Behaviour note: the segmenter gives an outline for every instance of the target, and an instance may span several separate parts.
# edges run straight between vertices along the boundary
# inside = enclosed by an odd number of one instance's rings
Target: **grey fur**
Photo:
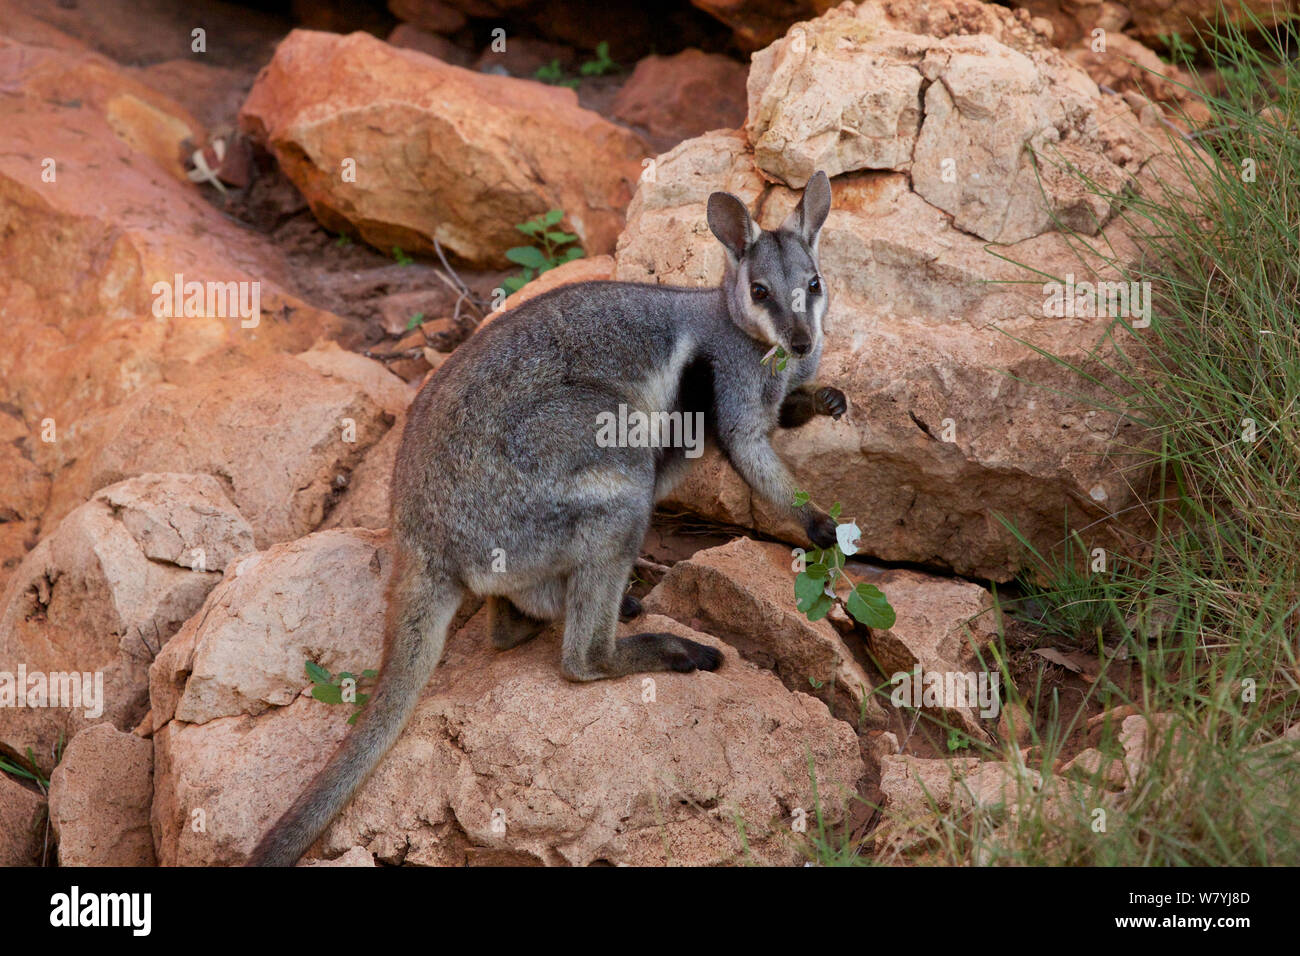
[[[617,282],[588,282],[557,288],[498,318],[459,347],[423,388],[410,408],[393,476],[391,525],[397,562],[391,585],[380,683],[349,738],[252,853],[251,865],[291,865],[311,846],[400,734],[442,652],[449,624],[466,592],[486,597],[493,645],[504,651],[534,637],[550,620],[565,619],[560,669],[569,680],[586,681],[641,671],[715,669],[722,661],[716,649],[669,634],[645,633],[614,640],[621,600],[655,506],[690,465],[681,448],[600,447],[595,440],[597,414],[617,409],[704,411],[710,436],[756,493],[775,506],[791,509],[819,547],[834,541],[834,521],[810,505],[794,510],[792,479],[769,443],[774,427],[800,425],[814,414],[841,414],[845,407],[842,392],[810,385],[821,356],[827,293],[807,294],[808,282],[817,275],[816,240],[830,205],[829,182],[818,172],[787,222],[773,233],[755,229],[742,202],[728,194],[713,194],[709,204],[709,226],[729,250],[726,276],[720,288],[692,289]],[[759,363],[774,344],[792,353],[783,372]],[[754,282],[769,290],[763,302],[752,301]],[[805,310],[795,308],[800,288],[805,289]]]

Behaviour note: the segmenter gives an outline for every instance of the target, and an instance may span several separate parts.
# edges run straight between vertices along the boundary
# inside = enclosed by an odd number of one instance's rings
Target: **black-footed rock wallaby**
[[[312,845],[398,738],[443,652],[449,625],[466,593],[485,597],[494,647],[508,650],[535,636],[552,620],[564,618],[560,669],[570,680],[587,681],[645,671],[716,669],[723,659],[715,649],[668,633],[642,633],[615,639],[621,601],[656,503],[685,472],[708,436],[758,496],[798,517],[813,543],[824,548],[835,540],[835,521],[811,504],[795,507],[793,481],[769,442],[775,427],[797,427],[817,414],[839,417],[847,408],[842,391],[811,384],[821,357],[829,294],[818,269],[818,237],[832,204],[829,180],[820,171],[811,178],[797,207],[775,232],[759,229],[737,196],[714,192],[707,205],[708,225],[727,251],[725,278],[717,288],[683,288],[620,282],[584,282],[554,289],[497,318],[461,345],[425,384],[409,410],[391,486],[391,526],[395,559],[389,590],[384,654],[377,686],[355,726],[317,776],[254,849],[250,865],[292,865]],[[689,421],[704,422],[699,445],[645,440],[646,430],[607,427],[634,418],[690,434]],[[787,357],[783,368],[763,358],[778,345]]]

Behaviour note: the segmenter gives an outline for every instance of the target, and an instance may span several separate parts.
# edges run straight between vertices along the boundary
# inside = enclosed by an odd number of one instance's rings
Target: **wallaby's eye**
[[[756,302],[765,301],[769,296],[769,290],[765,285],[759,282],[752,282],[750,289],[752,299]]]
[[[822,290],[820,278],[819,276],[814,276],[808,281],[807,289],[809,293],[815,295],[820,294]]]

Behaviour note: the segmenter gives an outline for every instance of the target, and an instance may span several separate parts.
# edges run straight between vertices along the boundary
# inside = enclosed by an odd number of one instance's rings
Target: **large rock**
[[[737,818],[743,818],[750,860],[791,863],[801,858],[790,824],[797,808],[813,813],[809,754],[816,768],[817,787],[828,821],[839,821],[865,770],[853,730],[811,697],[791,693],[769,674],[744,662],[724,644],[725,665],[715,673],[639,675],[574,685],[559,674],[557,629],[507,653],[492,651],[481,613],[454,634],[411,724],[357,797],[325,834],[317,850],[329,858],[364,849],[385,863],[458,864],[489,850],[498,862],[677,864],[740,862],[745,859]],[[155,665],[153,710],[157,726],[153,829],[164,866],[239,863],[342,739],[349,711],[302,695],[304,660],[316,656],[331,671],[372,667],[380,655],[383,588],[388,569],[381,538],[366,532],[329,531],[271,549],[227,579]],[[649,617],[635,626],[665,629],[719,646],[719,642],[668,619]]]
[[[356,340],[357,326],[295,299],[291,274],[279,253],[263,238],[232,223],[178,172],[181,141],[203,135],[187,111],[124,73],[103,57],[69,48],[25,46],[0,37],[0,126],[5,132],[5,148],[0,153],[0,402],[4,451],[0,451],[0,543],[7,562],[17,541],[31,542],[54,527],[57,517],[41,523],[50,477],[76,455],[64,443],[90,417],[151,384],[167,382],[188,386],[265,355],[304,349],[327,337]],[[158,283],[171,284],[179,274],[185,283],[247,283],[249,305],[254,282],[260,294],[259,314],[246,320],[230,308],[176,316],[154,308],[170,298],[154,292]]]
[[[879,727],[886,722],[885,711],[871,694],[875,681],[869,677],[846,642],[826,618],[813,623],[797,610],[794,592],[794,556],[789,547],[739,537],[726,545],[697,552],[688,559],[677,562],[642,602],[647,613],[664,615],[719,637],[736,647],[744,658],[774,671],[789,689],[824,695],[838,717]]]
[[[505,77],[475,73],[410,50],[393,48],[366,34],[343,36],[298,30],[288,35],[260,76],[241,113],[241,126],[266,143],[327,229],[358,233],[377,248],[433,253],[435,238],[450,252],[476,264],[506,265],[505,250],[522,242],[514,225],[553,208],[562,208],[589,255],[612,251],[645,149],[637,136],[578,106],[573,90]],[[344,180],[344,163],[355,161],[355,182]]]
[[[800,189],[818,168],[832,176],[864,169],[910,171],[913,190],[930,204],[952,215],[954,227],[991,241],[1014,242],[1044,233],[1057,219],[1090,234],[1111,214],[1106,202],[1056,167],[1067,161],[1104,189],[1119,190],[1126,181],[1125,171],[1107,155],[1097,133],[1096,104],[1100,94],[1094,82],[1017,23],[1008,11],[999,16],[972,0],[968,5],[985,15],[987,32],[968,35],[955,24],[947,28],[958,32],[923,35],[913,15],[899,22],[884,3],[847,4],[816,20],[796,25],[787,36],[756,54],[750,74],[748,131],[758,168],[769,177]]]
[[[613,102],[611,112],[614,117],[644,132],[649,142],[656,150],[665,151],[684,139],[718,128],[736,128],[744,122],[746,107],[746,66],[728,57],[689,49],[672,56],[649,56],[640,60]]]
[[[833,206],[821,236],[820,256],[832,300],[820,379],[845,391],[851,410],[844,420],[819,419],[773,438],[800,486],[825,508],[838,499],[863,530],[864,550],[882,559],[938,565],[972,576],[1006,580],[1021,566],[1022,546],[999,518],[1010,519],[1035,546],[1052,548],[1067,521],[1092,524],[1101,545],[1108,545],[1104,519],[1130,506],[1142,472],[1121,473],[1136,460],[1121,450],[1141,443],[1135,425],[1091,406],[1079,378],[1036,350],[1046,349],[1069,360],[1088,362],[1113,319],[1083,315],[1057,318],[1048,307],[1044,276],[1088,278],[1099,263],[1079,256],[1061,234],[1051,229],[995,251],[911,187],[922,175],[914,159],[909,173],[861,169],[832,179]],[[797,201],[797,192],[768,181],[743,133],[716,132],[685,142],[658,160],[655,181],[640,183],[616,256],[618,279],[682,285],[717,284],[723,275],[723,249],[706,229],[705,204],[712,190],[731,190],[755,208],[765,229],[779,225]],[[1117,96],[1094,100],[1095,84],[1012,22],[1001,35],[1013,46],[996,47],[992,36],[948,38],[967,52],[922,60],[922,67],[961,63],[974,75],[995,61],[1028,63],[1040,70],[1041,95],[1087,109],[1077,128],[1095,129],[1106,161],[1125,171],[1137,170],[1150,152],[1131,110]],[[706,455],[666,505],[803,544],[801,530],[752,495],[721,457]],[[879,4],[827,15],[828,26],[799,25],[811,37],[851,34],[832,54],[876,63],[876,46],[933,48],[938,39],[920,34],[876,33]],[[845,72],[800,72],[788,38],[775,66],[793,71],[807,91],[801,102],[843,103]],[[1124,257],[1134,248],[1119,223],[1111,222],[1096,241]],[[1037,183],[1021,181],[1000,208],[1014,211],[1039,195]],[[820,146],[788,142],[786,155],[824,156]],[[982,156],[997,144],[977,142],[954,154]],[[765,88],[757,62],[751,73],[751,91]],[[976,136],[957,110],[946,119]],[[914,152],[920,149],[932,117],[925,114]],[[935,125],[932,137],[941,142],[955,127]],[[975,6],[1000,23],[1008,12]]]
[[[253,529],[258,547],[300,536],[317,527],[347,485],[350,472],[385,433],[394,415],[376,402],[383,401],[396,411],[405,399],[405,386],[371,360],[339,353],[317,351],[300,358],[277,356],[185,388],[169,384],[149,386],[114,408],[93,416],[60,446],[70,460],[56,478],[48,514],[58,518],[100,487],[128,476],[156,471],[186,471],[216,476]],[[367,368],[378,369],[367,378]]]
[[[991,594],[980,585],[954,578],[942,578],[906,570],[891,570],[872,577],[869,581],[883,591],[897,615],[892,628],[872,631],[868,642],[873,658],[887,678],[903,673],[915,676],[911,681],[893,686],[915,686],[915,682],[933,674],[952,685],[947,675],[988,675],[992,714],[981,714],[981,708],[966,690],[969,707],[948,700],[935,708],[941,718],[958,725],[978,740],[992,742],[979,719],[996,719],[1001,698],[991,680],[999,676],[996,662],[988,658],[981,660],[981,654],[996,637],[998,624]],[[925,699],[917,701],[913,692],[911,706],[921,709]]]
[[[70,740],[82,727],[103,721],[129,731],[147,712],[148,666],[163,644],[199,607],[229,561],[254,547],[252,530],[211,475],[148,474],[104,488],[72,513],[25,557],[0,598],[0,672],[9,676],[11,698],[0,710],[0,746],[19,754],[31,747],[39,764],[48,771],[58,739]],[[33,695],[48,685],[72,697],[38,707]],[[21,673],[26,673],[26,686],[18,686]]]
[[[129,733],[123,733],[104,723],[81,731],[66,748],[60,763],[51,774],[49,805],[51,825],[59,843],[59,863],[63,866],[152,866],[155,862],[151,826],[153,743]]]

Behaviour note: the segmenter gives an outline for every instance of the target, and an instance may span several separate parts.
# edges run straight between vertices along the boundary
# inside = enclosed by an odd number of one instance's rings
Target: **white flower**
[[[862,533],[854,521],[846,524],[838,524],[836,532],[837,540],[840,550],[847,556],[851,556],[858,551],[857,543]]]

